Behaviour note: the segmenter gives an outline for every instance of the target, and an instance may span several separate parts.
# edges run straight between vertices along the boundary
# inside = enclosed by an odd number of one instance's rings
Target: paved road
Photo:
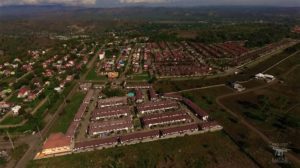
[[[224,84],[216,84],[218,85],[213,85],[201,87],[189,89],[182,90],[174,92],[169,92],[165,94],[171,94],[180,93],[194,91],[203,89],[216,88],[216,87],[227,86]]]

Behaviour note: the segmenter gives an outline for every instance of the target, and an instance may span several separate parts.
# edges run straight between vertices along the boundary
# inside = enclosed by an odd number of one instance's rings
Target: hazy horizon
[[[162,7],[182,7],[205,6],[268,6],[291,7],[300,7],[300,0],[286,0],[283,4],[281,0],[212,0],[208,1],[202,0],[0,0],[0,6],[21,5],[37,5],[54,4],[58,4],[70,6],[78,6],[103,8],[112,7],[127,7],[140,5],[144,6],[155,7],[161,6]]]

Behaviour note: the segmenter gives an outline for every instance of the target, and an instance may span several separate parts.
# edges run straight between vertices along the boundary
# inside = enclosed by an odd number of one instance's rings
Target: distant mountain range
[[[61,17],[59,16],[69,17],[73,19],[84,19],[88,18],[93,19],[149,19],[165,18],[186,19],[198,20],[205,17],[216,18],[220,17],[231,18],[251,18],[255,19],[259,18],[270,19],[276,15],[279,17],[300,17],[300,7],[262,7],[254,6],[256,7],[234,6],[224,6],[202,7],[151,7],[139,6],[131,7],[109,8],[94,8],[59,5],[57,4],[47,4],[45,5],[24,5],[6,6],[0,7],[0,19],[2,20],[20,18],[38,18],[42,19],[46,17]]]

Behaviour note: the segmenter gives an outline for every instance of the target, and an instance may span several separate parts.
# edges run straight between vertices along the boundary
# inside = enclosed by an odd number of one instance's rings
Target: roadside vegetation
[[[126,146],[115,148],[106,149],[98,151],[82,153],[47,159],[32,161],[28,167],[32,168],[39,167],[72,167],[74,168],[85,167],[140,167],[138,168],[147,167],[189,167],[193,168],[210,167],[237,167],[242,164],[245,167],[253,167],[256,165],[244,155],[230,139],[227,135],[222,132],[216,132],[214,133],[207,133],[204,135],[197,135],[157,141]]]
[[[64,109],[59,115],[59,117],[52,128],[51,128],[50,132],[61,132],[65,133],[73,119],[85,96],[85,94],[80,92],[76,93],[75,94],[67,103],[67,105]]]

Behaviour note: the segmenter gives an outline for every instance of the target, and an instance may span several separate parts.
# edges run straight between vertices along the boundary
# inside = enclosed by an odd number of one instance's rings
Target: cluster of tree
[[[246,44],[247,47],[260,47],[266,44],[276,42],[284,38],[290,37],[291,33],[290,32],[290,26],[286,25],[268,24],[248,24],[244,25],[233,25],[227,26],[229,25],[222,26],[209,30],[200,31],[198,35],[195,40],[195,41],[205,43],[216,43],[220,42],[229,41],[240,40],[247,41]]]
[[[125,96],[126,93],[122,90],[120,89],[115,89],[108,87],[106,87],[103,91],[104,94],[108,97],[114,97]]]

